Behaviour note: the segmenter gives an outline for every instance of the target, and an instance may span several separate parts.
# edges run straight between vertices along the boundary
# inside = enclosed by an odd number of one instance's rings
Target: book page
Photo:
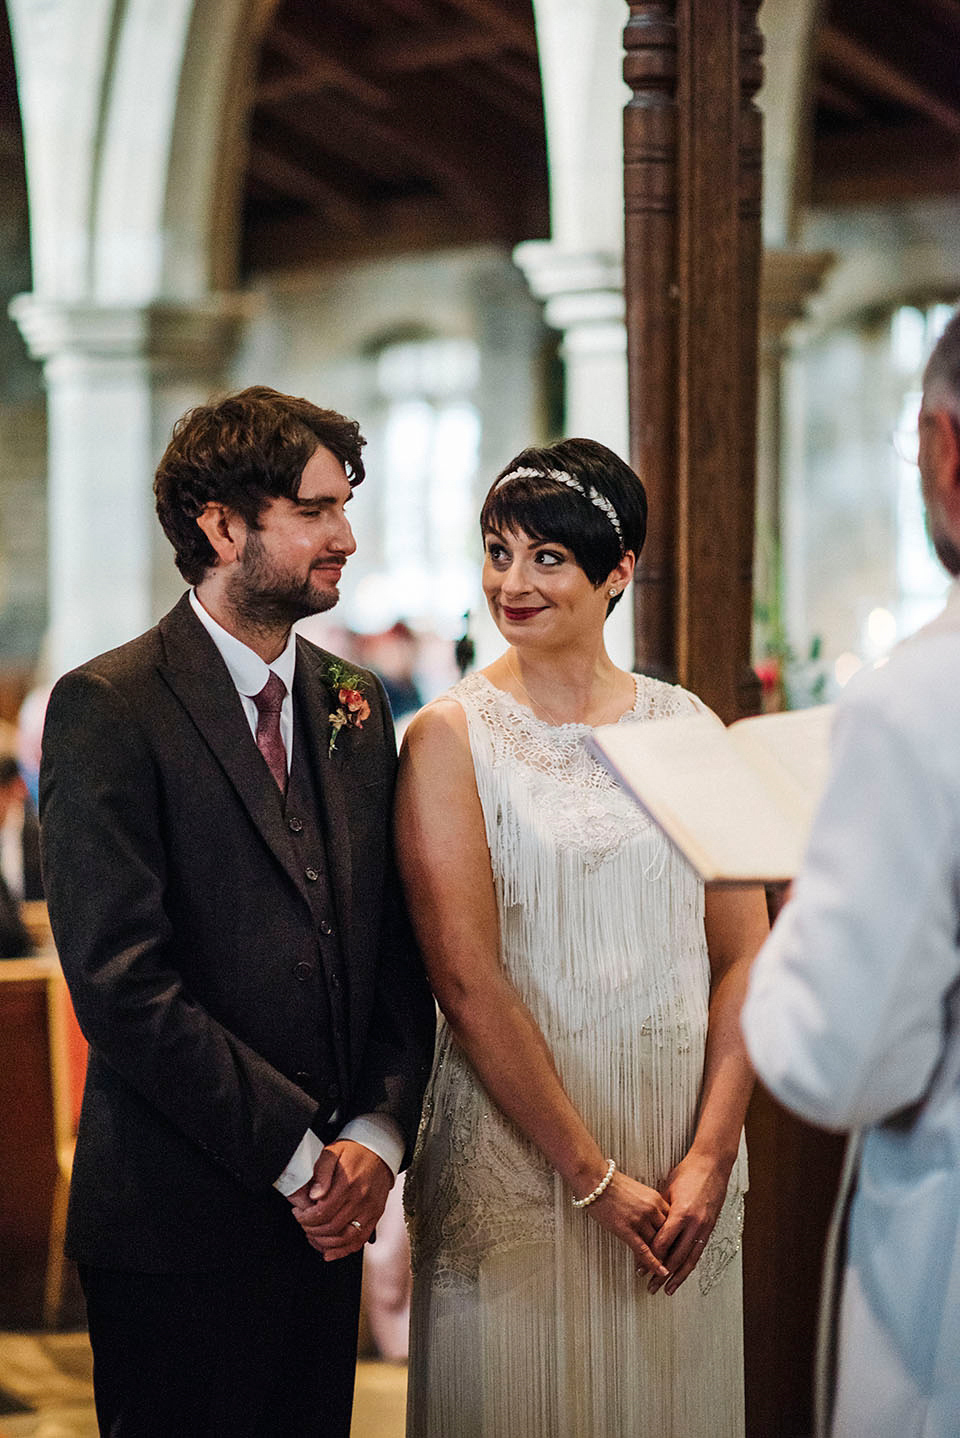
[[[778,797],[779,802],[793,811],[799,824],[809,827],[817,802],[825,787],[829,768],[829,737],[835,710],[834,706],[824,704],[805,709],[751,717],[737,721],[726,731],[738,751],[755,767]]]
[[[825,751],[830,719],[824,715],[800,725],[774,725],[784,731],[770,747],[752,731],[736,741],[714,715],[697,715],[639,724],[602,726],[590,742],[591,748],[679,848],[705,881],[735,883],[783,882],[793,877],[800,863],[826,767]],[[734,735],[739,729],[796,716],[772,715],[734,725]],[[797,711],[797,719],[814,711]]]

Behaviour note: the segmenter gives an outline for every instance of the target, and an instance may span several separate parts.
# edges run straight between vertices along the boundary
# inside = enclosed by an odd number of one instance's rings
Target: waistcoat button
[[[318,871],[312,867],[308,867],[305,871],[305,876],[308,881],[313,882],[317,881],[319,877]]]
[[[305,982],[310,978],[313,973],[313,965],[305,961],[301,961],[295,967],[293,972],[298,981]]]
[[[331,924],[325,919],[320,921],[319,926],[320,932],[325,936],[330,936],[333,932]]]
[[[288,820],[288,826],[291,831],[295,833],[299,833],[302,832],[304,826],[302,820],[297,817],[290,817]]]

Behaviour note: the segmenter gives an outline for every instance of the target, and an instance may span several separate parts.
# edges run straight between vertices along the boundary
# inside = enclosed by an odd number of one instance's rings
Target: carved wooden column
[[[758,296],[760,253],[760,117],[753,100],[761,80],[758,0],[675,0],[675,4],[630,2],[624,75],[634,94],[625,112],[625,274],[633,461],[650,489],[651,529],[636,588],[638,664],[693,687],[726,721],[758,707],[759,687],[750,669]]]

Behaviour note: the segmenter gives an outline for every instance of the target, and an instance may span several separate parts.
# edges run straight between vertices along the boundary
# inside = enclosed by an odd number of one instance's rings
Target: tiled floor
[[[92,1399],[90,1350],[84,1333],[55,1333],[29,1334],[0,1332],[0,1389],[7,1397],[19,1400],[31,1411],[0,1416],[0,1438],[98,1438]],[[404,1366],[364,1360],[359,1367],[351,1438],[403,1438],[406,1377]]]

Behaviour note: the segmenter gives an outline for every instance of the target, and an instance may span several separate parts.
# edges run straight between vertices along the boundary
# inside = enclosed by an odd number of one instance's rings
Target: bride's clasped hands
[[[649,1289],[653,1294],[663,1289],[671,1297],[696,1268],[723,1205],[730,1169],[691,1152],[679,1162],[664,1181],[662,1193],[616,1170],[605,1192],[590,1206],[589,1215],[628,1246],[635,1255],[637,1274],[650,1274]]]

